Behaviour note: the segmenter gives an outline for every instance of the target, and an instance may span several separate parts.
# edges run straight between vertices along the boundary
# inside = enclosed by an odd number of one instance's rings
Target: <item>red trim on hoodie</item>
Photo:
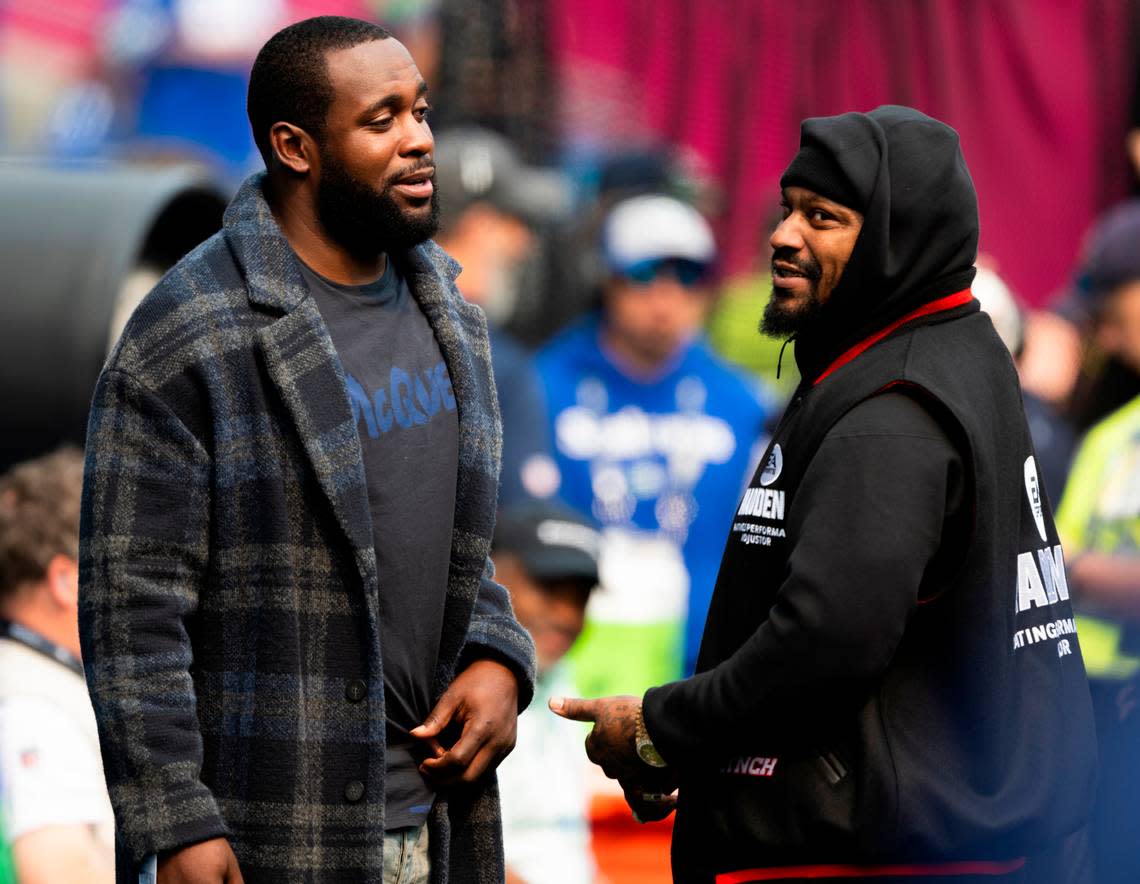
[[[1025,857],[1006,861],[977,861],[924,864],[867,866],[841,865],[823,865],[776,867],[751,869],[722,873],[716,876],[716,884],[747,884],[751,882],[792,879],[891,877],[913,877],[920,878],[960,876],[999,876],[1016,872],[1025,866]]]
[[[918,318],[958,307],[968,303],[973,298],[971,290],[967,289],[925,304],[890,324],[847,350],[834,361],[813,381],[813,386],[817,385],[825,378],[839,368],[855,359],[862,353],[900,327]]]

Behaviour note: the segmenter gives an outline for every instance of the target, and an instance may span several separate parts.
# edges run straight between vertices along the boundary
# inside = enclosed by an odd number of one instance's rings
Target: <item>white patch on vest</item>
[[[1043,507],[1039,481],[1034,458],[1031,454],[1024,462],[1024,481],[1028,499],[1041,540],[1047,541],[1043,512]]]
[[[776,443],[773,447],[763,469],[760,478],[760,484],[763,486],[769,486],[776,481],[781,473],[783,464],[783,459],[782,450],[780,444]]]

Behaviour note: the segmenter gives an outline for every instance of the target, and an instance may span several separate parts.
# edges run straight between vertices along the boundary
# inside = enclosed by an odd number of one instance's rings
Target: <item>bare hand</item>
[[[601,767],[608,778],[638,782],[650,768],[638,756],[636,750],[636,723],[642,700],[632,696],[617,696],[593,699],[551,698],[549,705],[553,712],[571,720],[593,722],[594,726],[585,742],[588,759]]]
[[[225,838],[214,838],[169,853],[159,858],[157,869],[157,884],[244,884],[235,854]]]
[[[412,736],[425,742],[434,754],[421,764],[420,770],[439,786],[472,783],[497,766],[515,746],[517,719],[518,683],[513,672],[503,664],[487,659],[474,661],[456,677],[422,725],[410,731]],[[452,722],[461,727],[460,736],[449,749],[444,749],[437,739]]]

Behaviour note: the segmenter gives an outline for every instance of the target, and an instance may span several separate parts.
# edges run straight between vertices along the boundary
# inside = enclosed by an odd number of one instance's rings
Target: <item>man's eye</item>
[[[386,129],[392,124],[392,117],[385,117],[374,120],[369,124],[371,128]]]
[[[832,216],[823,210],[815,209],[811,211],[809,216],[811,221],[816,222],[831,220]]]
[[[418,120],[422,120],[426,118],[429,113],[433,108],[429,104],[421,107],[415,108],[413,112]]]

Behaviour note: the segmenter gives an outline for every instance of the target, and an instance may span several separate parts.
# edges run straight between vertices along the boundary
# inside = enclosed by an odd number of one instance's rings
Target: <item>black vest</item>
[[[854,703],[831,704],[825,691],[793,700],[788,721],[759,723],[753,758],[734,763],[780,761],[763,775],[727,776],[718,768],[691,772],[683,779],[674,843],[676,867],[712,871],[812,863],[874,863],[1009,859],[1039,852],[1083,824],[1089,813],[1095,782],[1095,743],[1088,691],[1051,510],[1037,479],[1015,368],[986,316],[972,303],[910,322],[796,392],[736,513],[709,611],[697,669],[705,672],[730,657],[763,623],[786,573],[789,552],[797,541],[785,528],[803,477],[827,432],[855,405],[885,390],[903,391],[920,401],[947,431],[968,468],[975,527],[951,560],[928,570],[917,607],[883,678]],[[811,518],[844,519],[844,512],[820,512]]]

